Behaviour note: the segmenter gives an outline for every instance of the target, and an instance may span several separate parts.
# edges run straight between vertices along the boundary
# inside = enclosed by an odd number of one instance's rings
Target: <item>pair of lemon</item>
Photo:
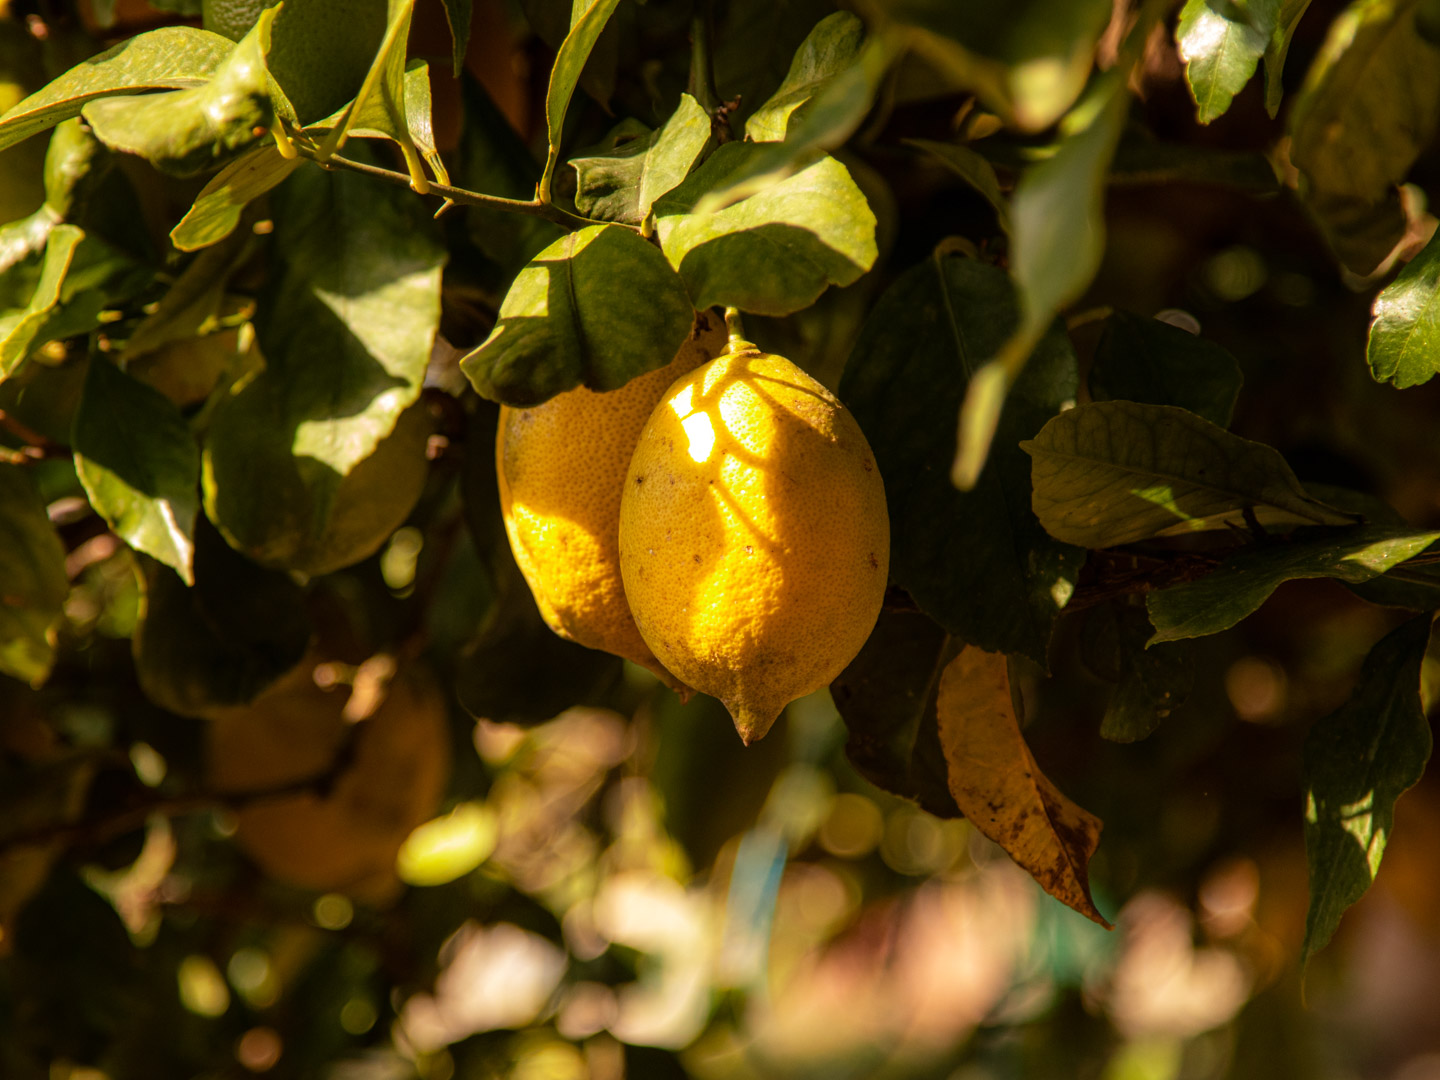
[[[578,387],[531,409],[502,408],[496,453],[502,511],[512,550],[548,625],[563,637],[640,663],[683,694],[694,688],[722,700],[747,744],[765,735],[787,703],[829,684],[859,651],[878,617],[888,572],[889,530],[883,485],[869,446],[852,416],[829,391],[789,361],[727,336],[713,313],[700,313],[692,335],[671,363],[604,394]]]

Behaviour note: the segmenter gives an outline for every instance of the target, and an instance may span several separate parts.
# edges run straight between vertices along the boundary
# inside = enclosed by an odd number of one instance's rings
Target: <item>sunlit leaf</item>
[[[636,376],[668,363],[689,332],[695,316],[683,284],[661,254],[636,233],[619,225],[589,226],[550,245],[520,272],[502,303],[497,324],[485,342],[461,360],[461,368],[482,396],[514,405],[531,406],[580,384],[600,391],[617,389]]]
[[[587,0],[582,8],[577,4],[570,31],[560,46],[551,73],[546,98],[545,112],[548,147],[547,159],[540,183],[542,198],[549,198],[549,184],[557,164],[565,115],[586,61],[620,0]]]
[[[1184,408],[1221,427],[1228,426],[1243,379],[1238,362],[1223,346],[1159,320],[1143,318],[1118,310],[1108,318],[1091,366],[1088,380],[1091,398],[1096,401],[1119,399],[1154,405],[1170,405]]]
[[[1182,10],[1176,32],[1178,51],[1186,66],[1186,78],[1197,107],[1197,118],[1203,125],[1212,122],[1228,110],[1233,99],[1253,76],[1261,58],[1269,47],[1281,14],[1281,0],[1188,0]]]
[[[974,489],[962,493],[949,484],[948,466],[953,450],[953,420],[970,379],[985,359],[1007,339],[1018,319],[1013,288],[1002,271],[960,256],[939,254],[907,272],[882,296],[856,343],[838,391],[866,433],[885,481],[892,536],[891,575],[935,621],[964,640],[995,651],[1022,652],[1044,665],[1053,621],[1073,591],[1084,552],[1051,538],[1036,519],[1027,496],[1030,464],[1018,443],[1035,435],[1077,392],[1077,362],[1067,337],[1058,327],[1044,338],[1003,408],[996,450]]]
[[[128,376],[105,359],[92,360],[73,433],[76,470],[92,505],[122,540],[173,568],[187,584],[193,581],[194,521],[199,509],[199,453],[196,441],[179,410],[161,393]]]
[[[495,814],[481,802],[462,803],[448,814],[424,823],[411,832],[399,850],[396,869],[400,879],[408,884],[420,886],[436,886],[455,880],[472,871],[487,859],[495,848],[498,832]]]
[[[1353,584],[1368,581],[1421,552],[1440,537],[1440,532],[1426,532],[1386,525],[1364,526],[1346,530],[1333,536],[1310,539],[1299,536],[1286,543],[1247,548],[1227,558],[1218,569],[1200,579],[1149,593],[1146,601],[1155,630],[1154,643],[1211,634],[1227,629],[1258,609],[1281,582],[1303,578],[1331,578]]]
[[[236,47],[230,39],[192,27],[164,27],[127,39],[95,57],[82,62],[0,116],[0,151],[63,120],[79,115],[85,103],[100,97],[153,90],[182,89],[200,86],[213,76]]]
[[[810,305],[829,284],[848,285],[872,266],[876,258],[875,217],[844,165],[825,155],[787,179],[712,215],[694,212],[696,204],[709,192],[726,186],[764,149],[753,144],[731,143],[721,147],[683,183],[656,204],[657,233],[666,256],[681,275],[696,307],[729,306],[762,314],[783,315]]]
[[[0,605],[0,672],[37,686],[49,675],[54,659],[54,634],[68,589],[64,548],[24,467],[0,463],[0,595],[5,599]]]
[[[1099,819],[1066,798],[1040,770],[1022,734],[1012,703],[1010,683],[1005,656],[968,646],[946,666],[940,677],[937,707],[940,738],[948,766],[949,786],[959,808],[977,830],[1000,846],[1052,896],[1104,927],[1111,926],[1093,905],[1088,880],[1088,862],[1098,846],[1102,824]]]
[[[162,171],[184,177],[211,169],[233,157],[271,123],[269,79],[265,61],[275,9],[267,9],[204,86],[158,94],[109,97],[87,103],[81,113],[100,141],[113,150],[139,155]]]
[[[745,135],[751,142],[783,141],[794,112],[812,99],[820,88],[840,74],[854,58],[864,37],[864,23],[850,12],[836,12],[819,22],[797,50],[784,80],[776,92],[750,116],[745,125]]]
[[[83,232],[73,225],[58,225],[48,231],[43,260],[28,303],[20,309],[0,310],[0,379],[11,375],[33,346],[45,323],[60,300],[62,286],[78,247],[84,238]]]
[[[180,251],[194,251],[224,239],[236,228],[246,205],[273,189],[303,163],[298,157],[287,159],[271,144],[257,149],[226,167],[206,184],[189,210],[171,232],[171,241]]]
[[[682,93],[679,106],[661,129],[624,140],[606,154],[570,159],[577,174],[576,206],[581,212],[601,220],[641,224],[656,200],[680,184],[711,140],[711,119],[691,96]]]
[[[1302,780],[1305,792],[1305,840],[1310,879],[1310,902],[1302,951],[1302,963],[1328,943],[1345,911],[1364,895],[1376,875],[1394,824],[1394,806],[1400,795],[1420,779],[1431,752],[1432,738],[1420,696],[1420,672],[1431,630],[1430,614],[1409,620],[1380,641],[1367,656],[1356,688],[1347,704],[1315,724],[1305,741]]]
[[[1373,377],[1402,389],[1428,382],[1440,369],[1440,240],[1433,239],[1402,269],[1393,282],[1376,296],[1367,345],[1367,360]]]
[[[1083,404],[1052,419],[1035,438],[1020,445],[1032,457],[1033,507],[1051,536],[1087,547],[1107,547],[1155,537],[1244,524],[1243,510],[1250,509],[1261,525],[1352,524],[1355,519],[1308,496],[1280,454],[1271,447],[1235,436],[1182,408],[1117,401]]]

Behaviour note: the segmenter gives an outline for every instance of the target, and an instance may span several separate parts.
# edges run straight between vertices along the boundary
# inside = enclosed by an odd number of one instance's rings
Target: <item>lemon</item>
[[[215,709],[206,750],[211,786],[224,794],[262,791],[324,775],[351,736],[354,755],[338,773],[328,791],[310,790],[243,802],[237,813],[236,841],[270,878],[307,888],[340,891],[363,900],[385,900],[401,887],[394,868],[398,851],[412,830],[435,815],[449,776],[449,732],[445,701],[431,679],[417,666],[400,666],[386,686],[357,679],[354,692],[339,684],[323,690],[314,679],[316,664],[312,658],[249,706]]]
[[[789,361],[736,341],[729,352],[674,382],[641,434],[627,475],[620,517],[620,562],[625,590],[641,635],[659,660],[686,683],[723,701],[746,744],[764,736],[788,702],[829,684],[859,651],[879,615],[888,571],[889,527],[882,480],[867,442],[852,416],[831,393]]]
[[[627,658],[646,667],[674,688],[681,688],[643,641],[629,612],[619,571],[618,524],[625,473],[643,425],[674,379],[715,356],[725,345],[724,326],[717,317],[701,313],[689,338],[669,364],[632,380],[619,389],[601,394],[580,386],[528,410],[502,407],[496,439],[496,464],[502,514],[511,549],[547,625],[561,637]]]

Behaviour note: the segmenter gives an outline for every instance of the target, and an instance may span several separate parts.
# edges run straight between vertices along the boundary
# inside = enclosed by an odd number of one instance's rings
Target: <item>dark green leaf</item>
[[[1378,643],[1367,657],[1354,693],[1343,707],[1316,723],[1306,739],[1303,758],[1306,853],[1310,879],[1310,900],[1301,963],[1328,944],[1345,910],[1362,897],[1375,877],[1394,824],[1394,805],[1401,794],[1420,779],[1433,745],[1420,694],[1421,667],[1430,636],[1431,615],[1423,615],[1401,625]]]
[[[954,418],[970,377],[1012,331],[1018,319],[1013,288],[1002,271],[956,255],[938,255],[903,274],[878,302],[850,357],[839,391],[869,439],[884,480],[892,528],[891,576],[926,613],[959,638],[990,651],[1023,652],[1044,666],[1052,624],[1072,592],[1084,553],[1045,534],[1027,499],[1029,463],[1017,444],[1033,435],[1077,394],[1077,363],[1068,339],[1058,327],[1044,338],[1004,406],[995,452],[973,491],[957,491],[948,480]]]
[[[1153,643],[1215,634],[1230,627],[1258,609],[1281,582],[1304,578],[1331,578],[1350,583],[1366,582],[1423,551],[1440,536],[1440,532],[1423,532],[1386,525],[1365,525],[1316,539],[1298,537],[1288,542],[1247,548],[1227,558],[1217,570],[1197,580],[1147,594],[1147,607],[1156,630]]]
[[[545,109],[548,150],[546,163],[540,183],[542,197],[548,199],[550,181],[557,163],[563,132],[564,117],[576,86],[590,54],[620,0],[583,0],[575,5],[570,31],[560,46],[550,76]]]
[[[502,304],[496,326],[486,341],[461,361],[461,368],[482,396],[516,406],[533,406],[580,384],[599,391],[617,389],[636,376],[668,363],[688,335],[695,316],[680,279],[651,244],[634,232],[618,225],[589,226],[550,245],[519,274]]]
[[[48,231],[43,260],[34,281],[33,292],[23,308],[0,311],[0,379],[9,376],[38,342],[42,328],[61,299],[61,289],[76,251],[84,237],[83,231],[72,225],[57,225]]]
[[[1011,229],[1009,206],[1008,201],[1001,191],[994,167],[989,161],[968,146],[921,139],[906,139],[906,144],[926,151],[936,158],[985,198],[995,211],[997,222],[1003,231],[1008,234]]]
[[[446,17],[451,33],[453,44],[453,75],[458,78],[462,69],[471,31],[472,17],[472,0],[442,0]]]
[[[1090,669],[1115,684],[1101,722],[1100,736],[1115,742],[1133,742],[1147,737],[1187,698],[1193,683],[1193,659],[1186,645],[1170,644],[1145,648],[1152,629],[1143,607],[1114,602],[1092,609],[1084,625],[1082,646]]]
[[[275,100],[276,111],[293,127],[313,123],[335,112],[358,94],[384,40],[388,21],[388,0],[307,0],[283,5],[275,21],[267,64],[280,91]]]
[[[1236,436],[1182,408],[1111,401],[1081,405],[1052,419],[1034,440],[1020,444],[1032,457],[1033,507],[1047,530],[1058,539],[1088,547],[1107,547],[1157,537],[1244,524],[1242,511],[1249,507],[1261,525],[1352,524],[1354,519],[1308,496],[1280,454],[1271,447]]]
[[[940,672],[964,645],[920,613],[883,611],[863,649],[831,685],[831,695],[848,731],[845,755],[865,778],[883,790],[917,801],[926,811],[944,818],[961,816],[948,787],[948,772],[938,733],[937,701]]]
[[[1187,82],[1197,106],[1197,118],[1203,125],[1212,122],[1228,110],[1233,99],[1253,76],[1276,31],[1281,13],[1281,0],[1187,0],[1177,27],[1176,40],[1181,59],[1185,62]]]
[[[1254,194],[1274,194],[1281,188],[1274,167],[1264,154],[1252,151],[1227,151],[1211,147],[1160,141],[1137,125],[1131,125],[1123,134],[1113,159],[1108,180],[1108,185],[1150,185],[1179,183],[1223,186]]]
[[[860,48],[864,35],[864,25],[859,18],[848,12],[836,12],[819,22],[797,50],[782,85],[745,122],[746,139],[756,142],[777,142],[785,140],[793,113],[812,100],[820,89],[833,80],[850,65]]]
[[[192,580],[194,524],[199,507],[199,451],[190,429],[176,407],[159,392],[128,376],[105,359],[92,360],[73,432],[76,471],[93,507],[125,542],[171,567],[189,584]]]
[[[1423,149],[1431,143],[1440,119],[1440,50],[1422,39],[1415,29],[1415,0],[1364,0],[1353,4],[1335,20],[1290,115],[1290,159],[1301,176],[1301,190],[1344,261],[1356,274],[1371,274],[1403,235],[1404,225],[1395,189]]]
[[[200,716],[215,708],[248,704],[300,661],[310,641],[311,629],[305,610],[305,592],[283,573],[262,569],[232,550],[203,517],[195,534],[194,585],[187,587],[172,571],[157,562],[145,561],[145,611],[132,639],[136,673],[145,695],[162,707],[181,715]]]
[[[1154,405],[1171,405],[1184,408],[1222,427],[1228,426],[1243,379],[1238,362],[1223,347],[1167,323],[1116,310],[1107,321],[1090,370],[1088,382],[1091,398],[1097,401],[1119,399]]]
[[[47,206],[59,219],[74,222],[80,217],[113,163],[113,157],[78,117],[59,123],[52,131],[46,153],[44,177]]]
[[[1279,17],[1264,55],[1265,77],[1265,102],[1267,110],[1272,118],[1277,117],[1283,93],[1283,68],[1293,36],[1300,20],[1309,6],[1311,0],[1281,0]]]
[[[1400,389],[1425,383],[1440,370],[1440,242],[1433,238],[1400,272],[1392,283],[1379,293],[1375,301],[1367,345],[1367,360],[1373,377],[1379,382],[1389,382]]]
[[[257,139],[255,132],[270,126],[271,109],[265,61],[274,9],[267,9],[206,85],[158,94],[110,97],[88,102],[81,113],[99,140],[111,149],[139,155],[162,171],[183,177],[216,168]]]
[[[678,109],[657,132],[636,133],[632,127],[624,141],[617,140],[612,152],[570,160],[577,173],[576,206],[582,213],[602,220],[641,224],[656,200],[670,191],[684,179],[711,140],[711,120],[690,94],[682,94]]]
[[[784,315],[810,305],[829,284],[844,285],[856,281],[876,260],[875,217],[846,168],[832,157],[823,156],[787,179],[714,214],[691,213],[706,193],[725,187],[764,149],[753,144],[731,143],[719,148],[693,175],[656,204],[657,232],[666,256],[679,271],[697,308],[732,306],[761,314]]]
[[[45,681],[54,661],[54,633],[68,589],[64,549],[25,468],[0,463],[0,598],[0,671],[36,686]]]
[[[302,164],[301,158],[284,158],[274,145],[259,148],[226,167],[206,184],[190,209],[171,231],[171,241],[180,251],[193,251],[221,241],[236,228],[246,205],[274,188]]]
[[[230,278],[253,249],[248,237],[239,236],[231,242],[207,248],[189,262],[151,312],[135,328],[126,341],[121,359],[125,364],[172,343],[211,333],[216,329]]]
[[[215,74],[236,46],[227,38],[191,27],[167,27],[134,36],[79,64],[0,116],[0,151],[63,120],[79,115],[85,103],[97,98],[152,90],[185,89],[202,85]]]

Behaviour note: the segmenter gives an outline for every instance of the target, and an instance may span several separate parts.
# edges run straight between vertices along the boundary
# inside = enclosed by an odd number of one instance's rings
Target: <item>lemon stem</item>
[[[724,311],[724,316],[728,334],[727,352],[732,355],[748,350],[754,350],[755,346],[746,337],[741,314],[737,308],[727,306]]]

